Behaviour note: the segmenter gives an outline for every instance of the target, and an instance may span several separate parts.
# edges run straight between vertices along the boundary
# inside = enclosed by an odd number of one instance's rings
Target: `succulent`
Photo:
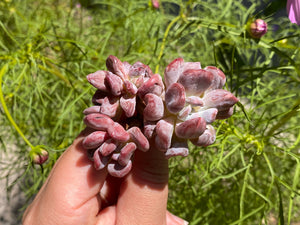
[[[216,134],[212,124],[217,119],[224,119],[232,116],[234,104],[239,101],[231,92],[222,89],[226,81],[224,73],[216,67],[210,66],[202,69],[200,62],[186,62],[181,58],[177,58],[166,67],[164,74],[164,82],[159,74],[153,74],[149,67],[140,62],[131,65],[127,62],[121,62],[116,56],[109,56],[106,61],[107,71],[100,70],[87,76],[87,80],[97,89],[92,99],[94,105],[84,110],[84,123],[95,131],[83,139],[83,146],[92,154],[91,158],[94,162],[95,168],[100,170],[106,167],[111,176],[122,177],[129,172],[132,166],[132,157],[135,150],[148,151],[150,147],[149,140],[153,138],[156,148],[165,153],[166,158],[179,155],[188,156],[188,144],[189,139],[195,146],[207,146],[215,142]]]

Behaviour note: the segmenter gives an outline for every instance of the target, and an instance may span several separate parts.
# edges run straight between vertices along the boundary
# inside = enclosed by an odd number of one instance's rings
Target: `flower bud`
[[[262,36],[266,34],[267,30],[267,24],[264,20],[260,19],[256,19],[255,21],[247,25],[247,30],[251,37],[258,39],[262,37]]]
[[[49,156],[48,150],[47,152],[45,149],[40,149],[37,151],[31,152],[30,155],[31,158],[33,163],[36,164],[42,165],[43,164],[46,162]]]

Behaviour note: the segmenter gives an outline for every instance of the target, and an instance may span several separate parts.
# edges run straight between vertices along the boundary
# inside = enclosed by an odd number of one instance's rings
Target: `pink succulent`
[[[300,25],[300,0],[287,0],[287,10],[288,16],[290,20],[293,23],[297,23],[295,24]]]

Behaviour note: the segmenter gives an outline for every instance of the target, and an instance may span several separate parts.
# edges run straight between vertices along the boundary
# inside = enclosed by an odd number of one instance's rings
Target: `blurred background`
[[[213,123],[217,130],[217,139],[214,145],[204,148],[190,147],[190,155],[185,158],[170,158],[170,189],[168,209],[173,213],[189,221],[191,225],[202,224],[252,224],[300,224],[300,124],[300,53],[300,26],[291,23],[286,12],[286,1],[280,0],[243,1],[225,0],[182,0],[166,1],[130,0],[46,0],[0,0],[0,191],[0,223],[4,225],[19,224],[23,211],[42,185],[58,157],[69,146],[80,131],[84,128],[82,111],[92,105],[91,98],[95,90],[86,80],[86,75],[101,69],[106,70],[105,61],[109,54],[132,64],[138,61],[148,64],[153,71],[163,75],[164,68],[175,58],[182,57],[186,61],[200,61],[203,67],[211,65],[219,68],[226,74],[227,80],[226,88],[240,99],[231,118]],[[264,35],[254,39],[249,30],[250,24],[256,19],[264,20],[268,27]],[[38,164],[33,162],[33,156],[39,153],[45,149],[49,154],[47,162]]]

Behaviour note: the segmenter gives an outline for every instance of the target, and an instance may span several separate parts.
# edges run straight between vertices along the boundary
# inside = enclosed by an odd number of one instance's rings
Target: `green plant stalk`
[[[165,33],[164,34],[163,40],[160,51],[158,58],[158,65],[156,66],[155,73],[158,73],[159,69],[159,62],[162,57],[164,51],[167,38],[168,35],[171,28],[181,17],[181,15],[180,15],[176,17],[169,23],[169,24],[166,29]]]
[[[0,101],[4,111],[8,119],[12,125],[18,133],[30,148],[33,149],[34,147],[25,136],[12,117],[8,109],[4,99],[2,88],[2,81],[3,75],[7,72],[8,68],[8,64],[6,64],[1,68],[0,75]]]

